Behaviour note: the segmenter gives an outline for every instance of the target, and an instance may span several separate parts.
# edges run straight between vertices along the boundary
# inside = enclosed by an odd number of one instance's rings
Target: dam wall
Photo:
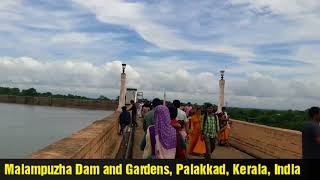
[[[302,135],[300,131],[297,131],[273,127],[240,121],[236,120],[232,120],[230,137],[229,141],[231,145],[244,152],[258,158],[267,159],[302,159]]]
[[[48,106],[65,107],[76,108],[87,109],[108,110],[115,110],[117,107],[118,103],[117,101],[107,100],[97,100],[75,99],[62,98],[42,97],[20,96],[3,95],[0,95],[0,103],[15,103],[20,104],[37,105]]]
[[[118,123],[117,119],[120,113],[115,113],[110,116],[98,121],[93,122],[92,124],[87,127],[76,132],[54,143],[49,145],[38,151],[33,153],[27,158],[36,159],[115,159],[120,148],[122,140],[122,136],[118,135]]]

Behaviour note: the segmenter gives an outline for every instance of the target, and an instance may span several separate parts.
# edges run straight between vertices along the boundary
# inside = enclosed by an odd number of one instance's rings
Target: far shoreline
[[[24,96],[2,95],[0,95],[0,103],[11,104],[19,104],[24,105],[39,106],[56,107],[80,109],[93,110],[115,111],[118,103],[117,101],[107,100],[92,100],[76,99],[60,98],[42,97]]]

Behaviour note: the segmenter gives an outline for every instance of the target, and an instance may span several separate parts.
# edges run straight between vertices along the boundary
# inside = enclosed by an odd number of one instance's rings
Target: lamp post
[[[166,106],[166,92],[164,88],[164,94],[163,105]]]
[[[126,80],[126,76],[125,72],[126,64],[122,64],[121,82],[120,89],[120,94],[119,98],[118,107],[117,111],[120,112],[121,112],[121,108],[125,105],[125,92],[126,94],[125,90],[126,90],[125,86]]]
[[[122,74],[126,74],[125,73],[126,64],[122,64]]]
[[[222,112],[222,107],[224,107],[224,88],[225,84],[224,75],[225,71],[223,70],[220,71],[221,79],[219,81],[219,101],[218,108],[218,112]]]
[[[224,75],[225,71],[224,70],[220,70],[221,80],[225,79],[224,78]]]

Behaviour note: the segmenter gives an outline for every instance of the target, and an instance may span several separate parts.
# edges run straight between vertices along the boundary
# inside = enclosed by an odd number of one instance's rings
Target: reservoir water
[[[85,127],[89,125],[93,122],[101,119],[112,114],[114,111],[92,110],[54,107],[11,104],[0,103],[0,158],[24,158],[34,152]]]

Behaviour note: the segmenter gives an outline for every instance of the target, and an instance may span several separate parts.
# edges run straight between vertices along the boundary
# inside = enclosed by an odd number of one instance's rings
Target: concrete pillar
[[[126,89],[125,85],[126,81],[126,74],[124,72],[121,74],[121,78],[120,93],[118,107],[117,111],[121,112],[122,111],[121,106],[122,108],[125,104],[125,99]]]
[[[222,107],[224,107],[224,94],[225,80],[223,79],[224,75],[224,71],[220,71],[221,75],[221,79],[219,81],[219,101],[218,108],[218,112],[222,112]]]

